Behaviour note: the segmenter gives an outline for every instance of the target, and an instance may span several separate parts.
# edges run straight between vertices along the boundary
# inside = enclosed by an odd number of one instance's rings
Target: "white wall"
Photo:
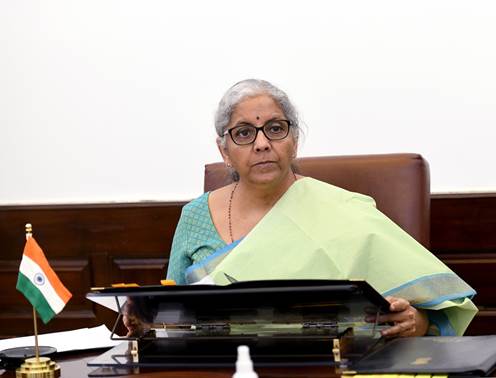
[[[400,152],[420,152],[430,161],[433,191],[496,191],[494,141],[496,121],[496,1],[342,1],[200,0],[162,1],[88,0],[34,1],[7,0],[0,2],[0,204],[191,199],[202,192],[203,163],[220,160],[214,141],[213,116],[217,102],[226,89],[235,82],[248,77],[265,78],[286,90],[297,106],[309,130],[299,156]]]

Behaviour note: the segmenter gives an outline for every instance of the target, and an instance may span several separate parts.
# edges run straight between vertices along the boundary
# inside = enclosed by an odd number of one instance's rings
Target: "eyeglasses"
[[[252,143],[256,140],[259,131],[262,131],[265,136],[268,140],[282,140],[288,136],[291,123],[287,120],[270,120],[262,126],[258,127],[248,123],[239,124],[232,128],[225,131],[223,135],[229,134],[234,143],[238,145],[247,145]]]

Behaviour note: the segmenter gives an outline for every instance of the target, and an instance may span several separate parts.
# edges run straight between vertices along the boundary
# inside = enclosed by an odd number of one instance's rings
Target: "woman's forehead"
[[[231,123],[242,121],[255,121],[275,117],[280,117],[285,115],[278,103],[271,97],[267,95],[258,95],[260,96],[250,97],[241,101],[235,108],[231,117]]]

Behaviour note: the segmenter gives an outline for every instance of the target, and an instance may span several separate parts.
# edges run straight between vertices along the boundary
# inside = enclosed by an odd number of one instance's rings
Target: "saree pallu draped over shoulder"
[[[425,248],[377,209],[372,198],[336,187],[311,178],[304,178],[295,182],[274,206],[246,237],[223,248],[205,260],[190,267],[186,272],[188,282],[212,282],[218,284],[228,284],[232,278],[238,281],[273,279],[364,279],[384,296],[390,295],[406,299],[415,307],[428,310],[429,319],[441,335],[462,335],[478,310],[470,299],[476,294],[474,290]]]

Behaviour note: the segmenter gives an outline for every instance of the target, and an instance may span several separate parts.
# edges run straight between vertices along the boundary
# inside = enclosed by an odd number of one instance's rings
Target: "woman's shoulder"
[[[182,209],[180,222],[188,224],[188,223],[195,223],[199,220],[211,217],[210,216],[208,205],[210,192],[206,192],[184,205]]]
[[[217,214],[224,212],[227,205],[232,185],[227,185],[227,186],[208,192],[206,192],[191,201],[185,205],[182,210],[181,219],[182,222],[191,223],[205,223],[210,224],[214,222]]]
[[[187,212],[186,213],[194,211],[199,208],[201,208],[208,204],[208,198],[210,194],[210,192],[205,192],[205,193],[185,204],[183,208],[183,212]]]

